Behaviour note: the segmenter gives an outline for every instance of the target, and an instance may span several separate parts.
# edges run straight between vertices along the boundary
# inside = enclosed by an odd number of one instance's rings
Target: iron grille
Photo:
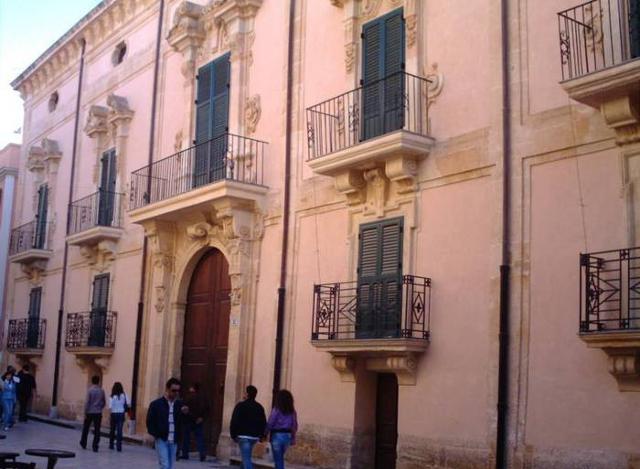
[[[32,318],[20,319],[9,320],[8,334],[7,339],[7,346],[8,350],[13,351],[24,349],[44,349],[46,330],[46,319]]]
[[[429,324],[430,318],[431,279],[412,275],[404,275],[402,281],[402,291],[401,302],[387,303],[380,294],[372,305],[370,292],[377,289],[376,284],[367,284],[367,311],[373,310],[373,321],[368,320],[365,325],[373,330],[363,330],[363,326],[359,321],[359,309],[363,301],[363,292],[356,282],[331,283],[314,285],[314,300],[312,329],[312,340],[358,339],[363,338],[407,338],[428,340],[430,336]],[[389,317],[397,316],[397,330],[390,332],[388,327]],[[376,319],[382,324],[377,328]],[[384,331],[384,335],[378,334],[377,331]],[[383,285],[378,285],[382,289]]]
[[[84,347],[113,348],[115,344],[115,339],[117,312],[109,311],[90,311],[86,312],[68,313],[65,341],[65,347],[69,349]]]
[[[76,234],[98,226],[102,226],[118,228],[122,226],[122,215],[121,211],[123,194],[109,191],[100,190],[95,193],[73,202],[69,208],[69,234]]]
[[[227,133],[221,136],[191,147],[133,172],[131,182],[130,209],[134,209],[184,193],[205,185],[224,180],[232,180],[250,184],[261,185],[263,180],[263,164],[266,142]]]
[[[581,276],[580,281],[580,333],[586,333],[616,331],[634,329],[640,329],[640,248],[634,248],[606,251],[580,255]]]
[[[403,130],[421,135],[427,136],[429,131],[428,112],[428,102],[429,80],[404,72],[398,72],[380,80],[367,84],[308,108],[307,113],[307,134],[310,160],[349,148],[369,139],[399,130]]]
[[[638,40],[639,12],[638,0],[593,0],[558,13],[558,21],[562,76],[563,80],[574,78],[625,62],[638,56],[640,52],[640,45]]]
[[[33,249],[48,249],[48,235],[49,224],[46,222],[42,222],[35,220],[13,229],[11,233],[9,255],[13,255]]]

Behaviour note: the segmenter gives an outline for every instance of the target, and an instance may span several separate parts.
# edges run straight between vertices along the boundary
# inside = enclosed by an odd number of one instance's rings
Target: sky
[[[101,1],[98,0],[0,0],[0,150],[8,143],[21,143],[21,133],[16,133],[23,125],[23,102],[18,92],[11,88],[10,83],[33,62],[52,44],[74,25],[80,19]]]

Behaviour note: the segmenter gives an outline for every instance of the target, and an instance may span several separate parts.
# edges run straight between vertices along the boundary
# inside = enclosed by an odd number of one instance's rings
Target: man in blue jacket
[[[155,438],[155,446],[158,456],[159,464],[161,469],[172,469],[176,458],[176,452],[178,436],[181,434],[183,415],[188,413],[188,409],[178,397],[181,389],[181,382],[176,378],[170,378],[167,382],[165,388],[165,392],[163,396],[151,402],[148,409],[146,422],[148,433]]]

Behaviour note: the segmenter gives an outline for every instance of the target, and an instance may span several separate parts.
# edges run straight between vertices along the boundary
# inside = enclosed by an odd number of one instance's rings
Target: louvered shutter
[[[116,164],[116,157],[115,148],[104,152],[101,158],[101,176],[99,192],[99,199],[97,223],[102,226],[112,226],[114,210],[117,171]]]
[[[41,305],[41,300],[42,288],[40,287],[31,289],[29,297],[29,306],[27,326],[27,348],[36,348],[38,344],[39,328],[39,321]]]
[[[640,0],[629,0],[629,30],[630,52],[631,58],[635,58],[640,57]]]
[[[404,123],[404,77],[401,73],[404,69],[405,56],[404,51],[404,21],[401,8],[364,25],[362,37],[363,41],[362,104],[363,110],[362,139],[366,140],[403,127]]]
[[[195,134],[195,156],[193,170],[194,177],[193,186],[197,187],[208,183],[209,146],[208,142],[211,138],[212,105],[211,101],[213,72],[212,62],[200,68],[197,77],[196,125]]]
[[[90,346],[104,346],[105,338],[108,301],[110,274],[102,274],[94,277],[92,303],[92,309],[90,315],[90,328],[88,341]]]
[[[44,249],[46,238],[46,228],[48,204],[48,185],[41,185],[38,190],[38,208],[36,216],[35,230],[33,242],[33,248],[38,249]]]
[[[358,303],[356,323],[356,337],[397,337],[401,326],[400,321],[402,277],[402,234],[403,219],[399,218],[361,226],[359,238],[358,291]]]
[[[229,99],[230,77],[230,57],[228,54],[213,62],[214,75],[212,91],[212,136],[211,161],[210,165],[211,169],[210,180],[215,181],[225,178],[226,156],[228,145]]]

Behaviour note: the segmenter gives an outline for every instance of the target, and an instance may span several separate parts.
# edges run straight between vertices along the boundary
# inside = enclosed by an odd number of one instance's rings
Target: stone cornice
[[[140,12],[149,6],[156,3],[155,0],[105,0],[97,6],[81,19],[39,57],[11,83],[12,87],[20,92],[23,99],[36,94],[59,77],[66,70],[79,59],[82,39],[86,41],[88,47],[101,44],[107,36],[117,29],[127,25],[138,16]]]

